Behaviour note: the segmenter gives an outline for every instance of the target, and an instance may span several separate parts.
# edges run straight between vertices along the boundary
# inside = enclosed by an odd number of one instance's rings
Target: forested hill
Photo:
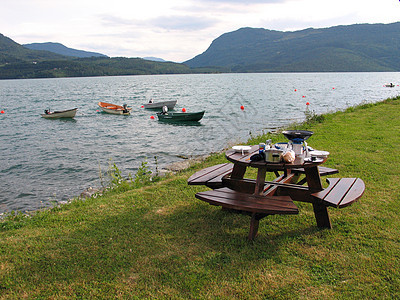
[[[61,55],[45,51],[39,51],[27,49],[21,45],[15,42],[9,38],[1,34],[0,35],[0,66],[3,64],[10,64],[23,61],[42,60],[60,59],[65,58]]]
[[[308,29],[291,32],[285,32],[256,28],[242,28],[234,32],[226,33],[215,39],[205,52],[184,63],[191,67],[219,66],[228,68],[233,72],[313,72],[378,71],[400,71],[400,22],[389,24],[362,24],[343,26],[338,26],[320,29]]]
[[[102,76],[123,75],[162,74],[206,73],[213,72],[358,72],[381,71],[400,71],[400,22],[389,24],[360,24],[317,29],[312,28],[298,31],[288,32],[276,31],[259,28],[242,28],[233,32],[226,33],[215,39],[205,52],[187,61],[183,64],[170,62],[159,62],[136,58],[110,58],[105,56],[81,58],[63,55],[47,51],[32,50],[24,47],[0,33],[0,79],[29,78]]]
[[[80,50],[69,48],[63,45],[64,44],[48,42],[46,43],[38,43],[24,44],[23,46],[26,48],[33,50],[41,50],[48,51],[66,56],[78,57],[82,58],[87,57],[107,57],[106,55],[99,53]]]
[[[62,55],[47,51],[32,50],[26,48],[0,33],[0,79],[50,78],[55,77],[76,77],[99,76],[136,75],[159,74],[178,74],[202,72],[213,72],[216,70],[197,69],[193,69],[185,65],[171,62],[157,62],[146,60],[139,58],[125,58],[121,57],[115,58],[103,57],[96,57],[80,58]]]

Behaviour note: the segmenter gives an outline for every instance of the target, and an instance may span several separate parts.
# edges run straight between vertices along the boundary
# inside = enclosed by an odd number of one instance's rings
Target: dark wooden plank
[[[249,179],[245,178],[241,179],[235,179],[231,177],[227,177],[223,179],[223,186],[224,186],[236,191],[250,194],[254,193],[256,185],[256,179]],[[298,189],[297,188],[308,191],[307,187],[299,187],[295,185],[285,184],[290,181],[296,174],[290,174],[286,177],[281,175],[272,181],[265,181],[265,183],[262,194],[265,196],[270,195],[274,195],[277,189],[281,187],[285,188],[286,187]]]
[[[325,176],[339,173],[340,172],[336,169],[334,169],[322,166],[318,166],[318,169],[320,176]],[[292,172],[304,174],[305,172],[304,168],[296,168],[292,169]]]
[[[342,208],[347,206],[358,200],[363,194],[365,190],[365,185],[363,181],[359,178],[357,178],[351,188],[339,204],[339,208]]]
[[[340,180],[340,178],[327,178],[326,180],[329,184],[329,186],[325,189],[321,191],[312,194],[312,195],[317,198],[323,200],[330,192]]]
[[[318,166],[318,169],[320,176],[326,176],[339,173],[340,172],[336,169],[328,168],[329,167]],[[292,173],[293,172],[297,174],[304,174],[305,172],[304,168],[295,168],[297,169],[292,169]],[[296,183],[299,185],[303,185],[305,182],[306,184],[306,178],[304,178]]]
[[[251,194],[254,193],[256,182],[254,179],[245,179],[247,178],[239,179],[235,179],[231,177],[226,177],[222,179],[223,185],[223,186],[239,192]]]
[[[214,205],[217,205],[232,209],[267,214],[298,214],[298,209],[293,202],[288,196],[258,196],[237,192],[227,188],[223,188],[215,190],[197,193],[195,197]]]
[[[237,163],[240,163],[249,164],[250,160],[250,157],[254,154],[258,152],[258,145],[253,145],[252,147],[251,145],[251,150],[243,154],[239,152],[236,152],[232,149],[228,150],[226,153],[226,158],[231,161],[233,161]]]
[[[325,176],[339,173],[339,170],[335,169],[322,166],[318,166],[318,168],[320,176]]]
[[[339,182],[335,185],[333,189],[331,189],[329,193],[322,199],[324,202],[328,202],[329,204],[333,204],[334,206],[338,206],[339,204],[348,192],[356,180],[356,178],[340,178]]]
[[[223,178],[227,177],[232,173],[232,169],[229,170],[207,181],[205,185],[213,189],[219,188],[224,186],[223,182]]]
[[[277,190],[279,186],[275,183],[284,184],[289,183],[295,175],[296,174],[289,174],[286,176],[283,174],[275,178],[272,182],[266,181],[265,180],[266,185],[265,183],[263,194],[267,196],[267,195],[271,196],[274,195]]]
[[[329,186],[322,191],[312,194],[312,196],[323,201],[327,205],[336,207],[341,208],[348,206],[359,199],[363,194],[365,190],[365,185],[363,181],[359,178],[328,178]]]
[[[221,164],[209,167],[201,170],[189,177],[188,182],[189,185],[200,185],[204,184],[209,181],[212,180],[222,174],[226,174],[228,171],[228,173],[232,171],[233,165],[232,163],[223,163],[225,164]]]

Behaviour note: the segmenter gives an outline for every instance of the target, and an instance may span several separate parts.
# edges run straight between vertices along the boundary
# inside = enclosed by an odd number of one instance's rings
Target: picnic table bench
[[[298,214],[298,209],[289,196],[273,196],[257,195],[238,192],[225,187],[223,188],[196,193],[195,197],[212,205],[221,206],[224,208],[246,213],[251,215],[250,228],[248,239],[253,240],[257,234],[260,220],[268,215],[281,214]]]
[[[334,207],[341,208],[348,206],[359,199],[363,194],[365,189],[365,185],[363,181],[359,178],[326,178],[329,185],[327,188],[321,191],[311,194],[315,199],[320,200],[326,205]]]

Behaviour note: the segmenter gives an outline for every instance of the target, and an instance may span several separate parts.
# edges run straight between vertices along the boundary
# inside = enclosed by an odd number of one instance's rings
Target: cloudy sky
[[[178,62],[187,60],[205,51],[214,39],[224,33],[233,31],[243,27],[253,27],[284,31],[294,31],[312,27],[319,28],[360,23],[390,23],[400,21],[400,0],[244,0],[109,0],[0,0],[0,33],[21,44],[37,42],[59,42],[68,47],[83,50],[99,52],[109,56],[140,57],[152,56]]]

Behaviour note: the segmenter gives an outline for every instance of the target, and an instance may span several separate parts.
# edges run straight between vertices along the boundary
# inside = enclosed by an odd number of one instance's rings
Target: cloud
[[[132,20],[115,16],[113,15],[105,14],[101,14],[103,15],[99,15],[100,21],[103,24],[101,25],[110,26],[122,26],[131,25],[135,23],[134,20]]]
[[[200,30],[211,27],[217,24],[219,21],[216,19],[204,17],[188,16],[161,16],[148,21],[150,24],[167,30],[182,30],[191,31]]]

